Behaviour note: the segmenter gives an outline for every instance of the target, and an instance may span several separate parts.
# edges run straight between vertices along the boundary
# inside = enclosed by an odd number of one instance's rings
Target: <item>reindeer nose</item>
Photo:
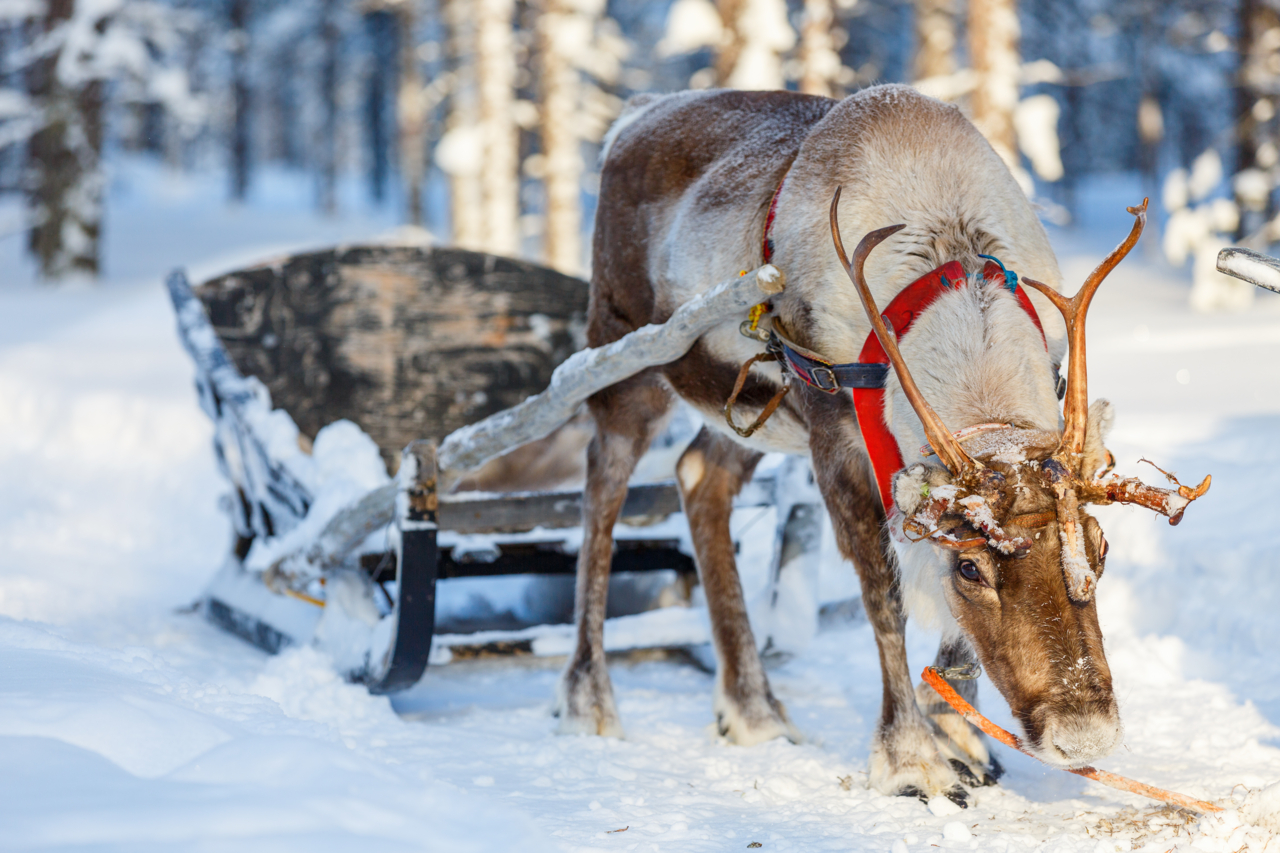
[[[1110,754],[1119,744],[1122,734],[1118,713],[1113,709],[1098,708],[1072,712],[1052,721],[1048,727],[1042,742],[1052,747],[1048,752],[1057,753],[1058,763],[1074,766],[1082,765]]]

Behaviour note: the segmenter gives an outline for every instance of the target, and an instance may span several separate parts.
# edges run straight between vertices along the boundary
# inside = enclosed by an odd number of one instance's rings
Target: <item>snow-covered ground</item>
[[[808,741],[737,748],[711,734],[711,676],[677,660],[637,656],[612,668],[627,740],[555,737],[549,712],[558,660],[494,659],[431,668],[417,688],[390,701],[336,680],[327,661],[308,648],[269,658],[184,611],[219,565],[230,537],[210,448],[211,431],[191,388],[192,368],[177,342],[160,277],[169,266],[186,262],[195,274],[300,245],[363,239],[387,227],[377,215],[322,221],[305,212],[306,192],[229,211],[211,187],[170,185],[144,169],[117,196],[108,227],[109,280],[95,289],[42,290],[28,282],[17,237],[0,238],[0,368],[0,829],[0,849],[150,850],[731,851],[923,851],[937,849],[1081,851],[1280,850],[1260,816],[1280,806],[1255,793],[1280,781],[1280,511],[1269,496],[1280,473],[1280,300],[1263,294],[1248,315],[1196,316],[1186,306],[1188,280],[1139,251],[1113,274],[1096,301],[1090,324],[1090,391],[1118,404],[1113,450],[1123,471],[1138,473],[1143,455],[1194,480],[1212,472],[1214,486],[1175,529],[1141,509],[1099,509],[1113,551],[1097,597],[1126,730],[1124,747],[1101,765],[1110,770],[1244,810],[1199,821],[999,750],[1010,771],[999,788],[979,790],[975,807],[956,814],[865,789],[867,745],[881,700],[878,664],[870,629],[861,621],[831,629],[770,677]],[[1054,233],[1066,277],[1076,283],[1126,231],[1137,187],[1116,181],[1099,185],[1082,230]],[[981,702],[997,723],[1013,726],[999,695],[984,681]],[[937,638],[921,633],[910,638],[914,666],[930,661]]]

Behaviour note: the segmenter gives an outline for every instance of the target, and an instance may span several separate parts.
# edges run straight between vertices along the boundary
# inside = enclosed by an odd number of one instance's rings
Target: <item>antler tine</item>
[[[855,251],[853,263],[849,262],[842,243],[837,215],[841,189],[837,186],[830,209],[830,220],[834,244],[840,260],[855,287],[873,328],[892,365],[904,392],[922,423],[927,440],[943,463],[955,475],[977,467],[926,400],[915,383],[897,346],[896,336],[889,332],[866,283],[863,270],[867,256],[881,242],[906,226],[895,225],[873,231],[864,236]]]
[[[1148,485],[1136,478],[1114,478],[1083,484],[1080,488],[1081,499],[1095,504],[1119,503],[1134,504],[1145,507],[1168,517],[1171,525],[1177,525],[1181,520],[1187,506],[1207,492],[1211,484],[1211,476],[1206,476],[1197,487],[1184,486],[1173,479],[1178,489],[1166,489]]]
[[[1024,277],[1023,282],[1046,296],[1063,315],[1067,327],[1070,353],[1067,384],[1064,407],[1064,430],[1059,453],[1065,461],[1070,460],[1073,468],[1079,469],[1087,429],[1088,409],[1085,328],[1086,317],[1092,299],[1101,283],[1129,252],[1137,242],[1145,226],[1148,198],[1139,206],[1126,209],[1136,217],[1128,237],[1107,256],[1091,274],[1075,296],[1069,300],[1043,283]]]

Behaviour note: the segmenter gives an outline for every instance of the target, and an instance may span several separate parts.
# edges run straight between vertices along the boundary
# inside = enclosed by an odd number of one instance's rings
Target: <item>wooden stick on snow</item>
[[[1124,777],[1091,767],[1085,767],[1080,769],[1060,768],[1069,772],[1101,783],[1108,786],[1202,813],[1222,812],[1222,808],[1211,803],[1194,799],[1184,795],[1147,785]],[[947,683],[935,667],[929,666],[923,671],[922,678],[962,717],[990,736],[1031,757],[1036,757],[1025,748],[1019,738],[993,723],[977,711]]]

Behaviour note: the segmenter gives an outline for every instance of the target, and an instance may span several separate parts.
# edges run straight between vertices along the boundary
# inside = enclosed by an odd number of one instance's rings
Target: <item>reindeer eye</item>
[[[977,582],[981,581],[981,575],[975,563],[969,560],[961,560],[957,566],[957,570],[966,580]]]

